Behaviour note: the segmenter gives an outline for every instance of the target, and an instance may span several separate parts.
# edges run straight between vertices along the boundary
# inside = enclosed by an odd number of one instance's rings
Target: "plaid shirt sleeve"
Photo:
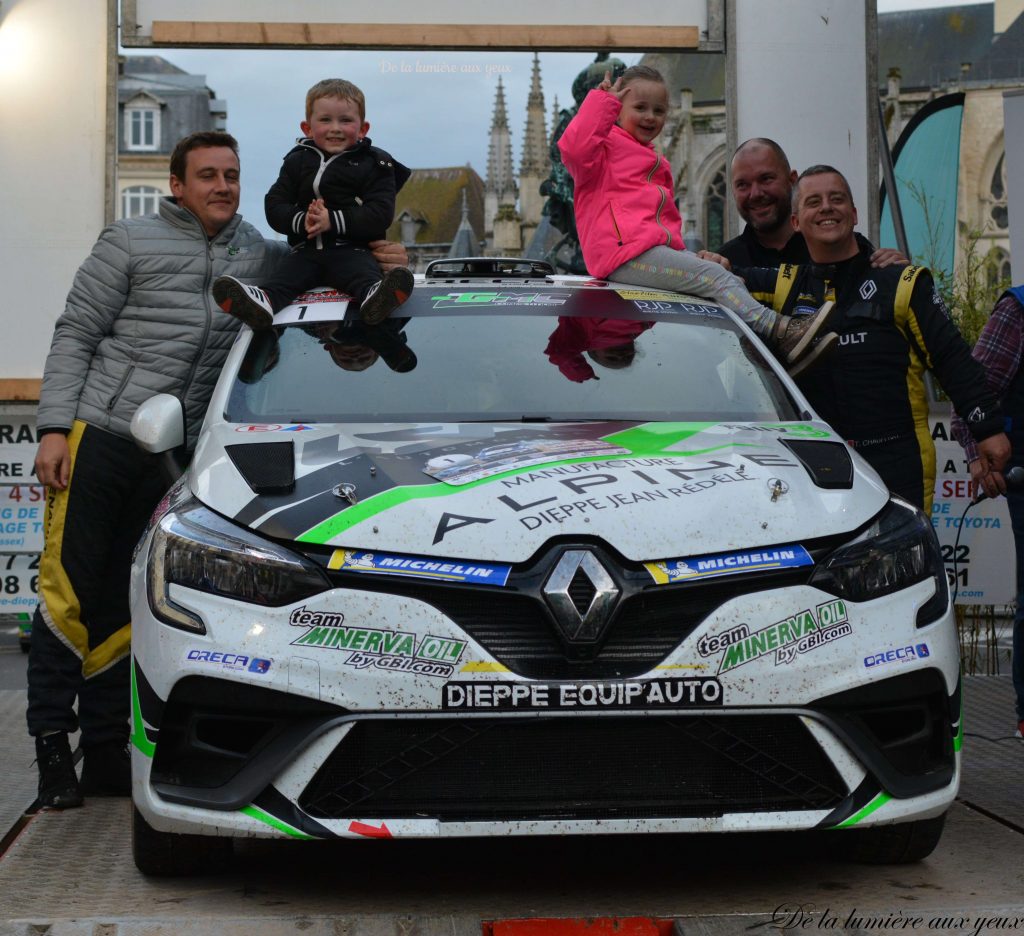
[[[1024,353],[1024,310],[1014,296],[1006,293],[996,305],[972,352],[972,356],[982,364],[985,370],[987,385],[999,399],[1004,397],[1021,364]],[[978,455],[976,444],[963,420],[954,412],[951,423],[951,432],[964,449],[969,463],[976,460]]]

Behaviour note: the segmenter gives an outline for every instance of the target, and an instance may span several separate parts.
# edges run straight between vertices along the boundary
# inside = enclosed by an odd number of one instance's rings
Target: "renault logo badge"
[[[619,590],[611,577],[595,556],[588,550],[567,550],[560,558],[544,587],[543,592],[564,638],[571,643],[593,643],[599,640],[607,625],[619,595]],[[574,598],[569,589],[581,574],[591,588],[582,590],[577,583]]]

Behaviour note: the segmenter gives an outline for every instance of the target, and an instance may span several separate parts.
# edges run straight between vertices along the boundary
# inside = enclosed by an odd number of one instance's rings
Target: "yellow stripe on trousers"
[[[111,635],[97,647],[90,649],[88,632],[81,620],[81,605],[62,563],[61,550],[70,493],[73,487],[75,462],[86,424],[76,419],[67,439],[70,455],[69,485],[62,492],[48,488],[44,525],[45,535],[44,548],[40,562],[39,595],[41,616],[52,633],[82,661],[82,671],[85,678],[94,676],[113,665],[128,654],[130,647],[131,626],[127,624]]]

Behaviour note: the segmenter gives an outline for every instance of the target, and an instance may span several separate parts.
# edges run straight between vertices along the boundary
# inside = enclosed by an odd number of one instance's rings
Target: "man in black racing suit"
[[[917,266],[872,267],[868,251],[859,247],[853,231],[857,216],[847,180],[833,167],[815,166],[802,173],[794,188],[793,227],[805,237],[812,261],[809,265],[739,270],[753,296],[778,311],[796,315],[816,311],[827,298],[835,301],[840,314],[834,327],[840,338],[836,351],[799,377],[798,384],[816,411],[872,465],[890,489],[930,514],[935,478],[935,454],[928,423],[928,403],[923,377],[931,369],[975,438],[985,469],[982,485],[990,495],[1006,490],[1001,474],[1010,452],[997,399],[986,387],[984,375],[945,308],[928,270]]]

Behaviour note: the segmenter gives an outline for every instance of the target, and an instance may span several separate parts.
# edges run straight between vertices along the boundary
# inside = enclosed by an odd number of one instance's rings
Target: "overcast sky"
[[[187,71],[206,75],[208,85],[228,104],[228,129],[239,139],[242,161],[242,214],[269,235],[263,212],[263,194],[276,178],[281,159],[300,134],[306,89],[323,77],[345,77],[365,91],[371,140],[412,168],[470,165],[485,178],[488,136],[499,74],[504,88],[517,168],[532,68],[531,53],[488,52],[387,52],[153,49],[158,54]],[[549,125],[555,95],[560,107],[571,106],[571,81],[594,57],[589,53],[541,53],[541,74]],[[956,5],[942,0],[878,0],[878,11]],[[630,65],[640,58],[639,54],[624,54],[622,59]]]
[[[473,52],[226,51],[153,49],[156,53],[189,72],[206,74],[208,84],[228,105],[228,128],[239,140],[242,163],[242,214],[267,234],[262,196],[276,178],[282,158],[301,134],[299,124],[303,119],[306,90],[323,77],[343,77],[356,83],[365,93],[371,141],[413,169],[470,165],[485,178],[488,138],[499,74],[503,83],[517,169],[532,69],[531,53]],[[595,57],[589,53],[541,53],[540,60],[548,123],[556,94],[561,108],[571,104],[571,81]],[[621,56],[629,65],[641,58],[639,53]]]

